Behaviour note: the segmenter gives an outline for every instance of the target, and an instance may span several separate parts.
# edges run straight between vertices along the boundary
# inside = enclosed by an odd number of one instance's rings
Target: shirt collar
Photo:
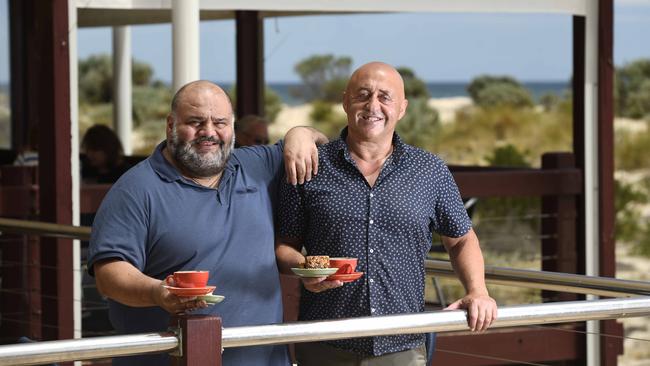
[[[408,150],[410,146],[404,143],[398,134],[394,131],[392,139],[393,151],[391,158],[393,162],[399,162],[402,156],[408,155]],[[348,133],[348,128],[347,126],[341,131],[340,138],[334,141],[334,146],[337,151],[342,151],[347,160],[352,158],[349,154],[349,149],[346,140]]]

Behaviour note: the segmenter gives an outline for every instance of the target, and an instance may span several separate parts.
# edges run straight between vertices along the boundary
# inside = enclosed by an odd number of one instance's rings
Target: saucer
[[[345,274],[335,274],[327,277],[327,280],[337,280],[343,282],[351,282],[356,280],[360,278],[364,273],[365,272],[353,272],[355,273]]]
[[[297,275],[301,277],[322,277],[334,274],[338,271],[338,268],[318,268],[314,269],[308,268],[310,269],[302,268],[291,268],[292,271]]]
[[[221,302],[225,299],[225,296],[219,295],[204,295],[196,297],[199,300],[204,300],[208,305],[212,305],[217,304]]]
[[[209,286],[197,288],[182,288],[162,285],[167,289],[173,294],[183,297],[187,297],[204,295],[211,294],[215,290],[216,286]]]

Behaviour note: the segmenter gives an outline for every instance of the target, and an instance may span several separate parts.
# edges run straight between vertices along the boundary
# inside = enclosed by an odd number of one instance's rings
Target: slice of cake
[[[329,256],[306,256],[305,259],[305,263],[304,268],[310,269],[314,269],[329,268]]]

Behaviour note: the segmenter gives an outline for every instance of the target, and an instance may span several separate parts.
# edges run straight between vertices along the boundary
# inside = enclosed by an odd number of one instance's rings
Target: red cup
[[[339,271],[336,272],[336,274],[349,274],[354,272],[357,264],[357,258],[345,257],[334,257],[330,259],[330,268],[339,268]]]
[[[178,271],[173,273],[170,277],[173,279],[175,287],[186,288],[202,288],[207,286],[209,275],[209,271]]]

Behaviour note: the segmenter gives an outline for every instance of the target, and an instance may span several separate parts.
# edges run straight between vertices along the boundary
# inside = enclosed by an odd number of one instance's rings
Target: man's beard
[[[176,124],[173,125],[171,139],[168,143],[168,147],[173,158],[188,173],[196,177],[206,178],[220,174],[225,168],[230,156],[235,140],[234,132],[231,141],[225,142],[215,137],[209,136],[200,137],[191,141],[187,142],[180,141],[177,133]],[[197,153],[195,146],[203,142],[212,142],[218,144],[219,148],[215,151],[202,154]]]

